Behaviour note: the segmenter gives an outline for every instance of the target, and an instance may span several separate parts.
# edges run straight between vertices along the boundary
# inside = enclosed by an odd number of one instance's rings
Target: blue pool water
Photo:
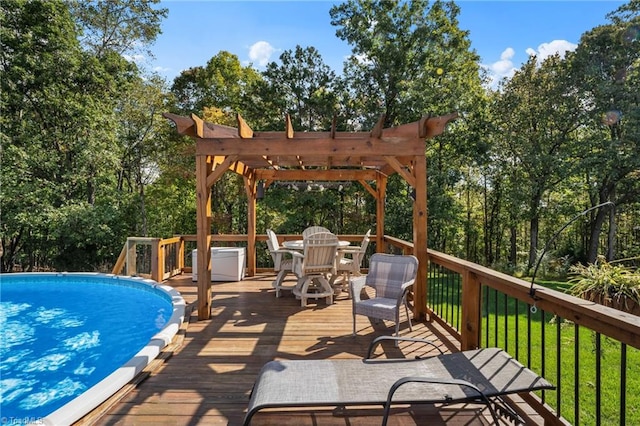
[[[146,284],[107,275],[91,274],[1,274],[0,279],[0,408],[2,418],[42,418],[78,396],[126,363],[149,343],[150,339],[164,327],[173,312],[172,299],[167,294]]]

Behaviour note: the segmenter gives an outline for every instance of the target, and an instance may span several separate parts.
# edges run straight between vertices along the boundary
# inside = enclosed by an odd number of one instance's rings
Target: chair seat
[[[293,262],[292,259],[283,259],[280,263],[280,269],[291,270]]]
[[[397,308],[397,299],[377,297],[378,298],[361,300],[355,307],[355,313],[384,320],[395,321]]]

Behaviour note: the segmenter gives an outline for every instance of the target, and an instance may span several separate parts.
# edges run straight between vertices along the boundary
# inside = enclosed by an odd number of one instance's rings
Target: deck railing
[[[124,245],[122,250],[113,268],[112,273],[117,275],[140,276],[160,282],[183,272],[184,262],[184,240],[180,237],[175,237],[166,239],[142,237],[129,237]]]
[[[554,290],[535,285],[532,293],[531,283],[433,250],[428,250],[427,309],[429,319],[441,323],[459,340],[461,349],[480,347],[501,347],[522,363],[556,384],[556,390],[520,395],[522,399],[550,424],[640,424],[640,317],[625,313]],[[120,274],[125,268],[128,275],[147,275],[158,281],[183,272],[190,272],[190,254],[195,245],[196,237],[183,235],[168,239],[128,238],[113,273]],[[413,244],[386,235],[379,251],[391,253],[413,253]],[[270,270],[270,258],[266,252],[266,235],[259,235],[257,247],[258,272]],[[246,246],[247,235],[214,235],[211,240],[218,245]],[[363,237],[353,234],[339,238],[359,242]],[[282,240],[300,239],[300,235],[279,235]],[[520,414],[526,418],[527,413],[520,409]]]
[[[554,290],[535,285],[532,294],[531,283],[434,251],[429,251],[428,308],[434,319],[448,327],[461,342],[461,346],[500,347],[556,385],[556,390],[541,392],[536,396],[524,394],[523,399],[550,423],[591,424],[640,424],[640,354],[640,317],[610,308]]]
[[[192,250],[196,248],[196,235],[178,235],[171,238],[164,239],[145,237],[129,237],[126,242],[112,270],[113,274],[119,275],[142,276],[159,282],[180,274],[192,272]],[[258,256],[257,255],[258,265],[255,271],[262,272],[272,270],[271,258],[267,250],[267,235],[256,235]],[[218,246],[247,247],[247,236],[239,234],[212,235],[212,244]],[[363,235],[340,235],[340,239],[357,243],[362,240]],[[294,234],[278,235],[280,241],[287,241],[301,239],[301,235]],[[373,250],[375,243],[371,243],[368,252]]]

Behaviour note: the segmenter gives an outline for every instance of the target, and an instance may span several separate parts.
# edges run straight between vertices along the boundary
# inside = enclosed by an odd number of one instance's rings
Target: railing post
[[[476,274],[466,269],[462,275],[462,314],[461,341],[461,350],[469,350],[479,348],[480,327],[481,321],[481,284]]]
[[[165,251],[163,246],[160,245],[160,239],[154,239],[151,243],[151,279],[157,282],[162,282],[164,274],[164,266],[165,262],[164,255]]]
[[[131,238],[127,238],[127,244],[126,242],[127,247],[126,264],[126,276],[133,276],[137,275],[137,268],[136,264],[137,258],[136,247],[136,243],[135,239]]]
[[[176,261],[177,269],[181,272],[179,273],[184,273],[184,267],[185,243],[184,239],[181,235],[180,238],[177,248],[176,253]]]

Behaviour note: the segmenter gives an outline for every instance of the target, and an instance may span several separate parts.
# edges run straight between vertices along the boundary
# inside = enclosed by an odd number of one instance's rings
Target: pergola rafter
[[[228,170],[243,176],[248,200],[248,222],[247,267],[249,277],[256,274],[256,202],[257,182],[264,181],[268,184],[278,181],[358,181],[376,201],[376,230],[377,248],[382,247],[384,231],[384,205],[388,176],[397,173],[415,190],[413,220],[414,254],[419,260],[418,278],[415,287],[415,314],[418,318],[426,313],[427,217],[425,140],[441,134],[449,122],[457,117],[457,113],[434,117],[428,116],[418,121],[390,128],[383,128],[384,115],[370,132],[337,132],[335,116],[330,132],[295,132],[288,115],[285,120],[285,130],[281,132],[256,132],[238,115],[236,128],[206,122],[194,114],[189,117],[166,113],[164,117],[174,122],[178,133],[192,137],[196,142],[197,245],[198,299],[198,319],[209,319],[211,306],[210,258],[209,254],[211,238],[211,187]]]

